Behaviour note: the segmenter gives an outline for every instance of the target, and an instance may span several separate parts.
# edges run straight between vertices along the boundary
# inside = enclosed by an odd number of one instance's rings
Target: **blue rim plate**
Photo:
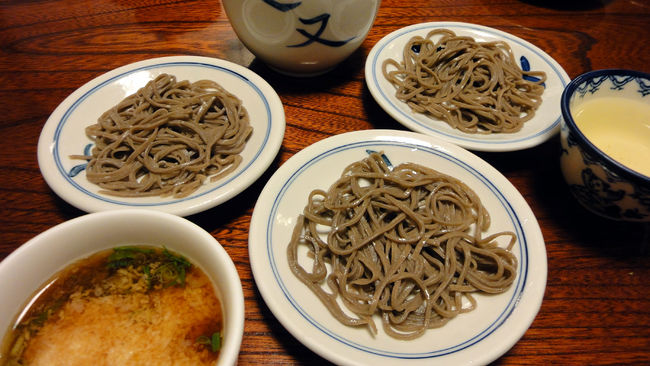
[[[144,208],[185,216],[200,212],[218,205],[237,195],[253,183],[270,165],[279,151],[285,130],[285,115],[279,96],[267,82],[245,67],[221,59],[195,56],[172,56],[144,60],[115,69],[90,81],[68,96],[53,112],[42,129],[38,144],[38,164],[45,180],[54,192],[70,204],[86,212],[94,212],[113,209]],[[98,117],[125,97],[133,93],[161,73],[168,73],[176,76],[178,80],[188,80],[192,82],[203,79],[213,80],[240,98],[249,115],[254,131],[241,155],[243,160],[238,169],[220,180],[205,184],[191,195],[182,199],[154,197],[130,198],[115,197],[98,193],[99,187],[86,181],[83,161],[70,159],[69,155],[81,155],[91,142],[84,130],[86,126],[96,123]]]
[[[411,130],[440,138],[471,150],[480,151],[512,151],[530,148],[546,141],[558,132],[561,118],[560,105],[560,97],[570,78],[560,65],[544,51],[529,42],[508,33],[492,28],[468,23],[454,22],[431,22],[412,25],[397,30],[383,37],[371,50],[366,61],[365,70],[365,79],[372,96],[387,113],[400,123]],[[389,58],[401,61],[403,46],[415,35],[424,36],[430,31],[439,28],[450,29],[458,35],[473,37],[477,41],[486,42],[500,40],[507,42],[511,47],[518,62],[523,62],[533,70],[541,70],[547,73],[546,87],[541,105],[532,120],[526,122],[521,130],[515,133],[499,134],[468,134],[452,128],[446,123],[412,111],[406,104],[395,97],[395,88],[384,77],[382,71],[382,63]]]
[[[306,148],[292,157],[277,170],[265,186],[254,208],[249,235],[249,255],[255,281],[265,301],[275,316],[294,337],[318,354],[336,364],[356,365],[429,364],[433,362],[458,365],[485,364],[497,358],[513,346],[529,327],[540,308],[546,284],[547,268],[545,247],[539,224],[522,196],[507,179],[491,166],[465,149],[430,136],[407,131],[369,130],[346,133],[328,138]],[[367,156],[367,150],[383,151],[394,165],[404,162],[413,162],[428,166],[462,180],[478,194],[491,215],[492,223],[488,233],[504,230],[512,230],[519,236],[514,251],[519,260],[518,276],[515,283],[508,292],[497,296],[479,296],[477,309],[454,319],[442,328],[429,330],[423,337],[409,341],[394,340],[380,330],[376,337],[371,336],[367,329],[347,327],[335,320],[324,306],[289,270],[286,255],[286,249],[297,218],[306,204],[309,192],[315,188],[327,189],[340,175],[344,167]]]

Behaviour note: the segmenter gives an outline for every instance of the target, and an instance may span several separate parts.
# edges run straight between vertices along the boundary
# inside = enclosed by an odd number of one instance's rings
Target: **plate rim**
[[[182,216],[189,216],[215,207],[233,198],[251,185],[268,169],[280,150],[286,127],[286,118],[280,97],[268,82],[251,70],[227,60],[203,56],[178,55],[150,58],[130,63],[113,69],[96,76],[73,91],[52,111],[41,130],[37,146],[37,157],[40,172],[49,187],[62,199],[76,208],[89,213],[117,209],[141,208],[150,209]],[[68,118],[85,99],[97,91],[126,76],[141,71],[185,66],[190,67],[206,67],[217,73],[228,73],[240,81],[249,85],[264,106],[265,110],[265,134],[253,157],[245,168],[219,182],[215,182],[216,186],[197,195],[161,202],[140,203],[128,202],[128,198],[105,196],[90,192],[71,181],[61,163],[61,158],[58,154],[60,133]]]
[[[391,99],[384,94],[384,90],[378,86],[377,59],[383,49],[389,45],[397,38],[409,34],[428,29],[441,28],[459,28],[473,32],[482,31],[511,42],[515,42],[520,46],[528,49],[546,62],[560,80],[564,89],[571,79],[561,65],[546,52],[531,42],[507,32],[492,27],[466,22],[444,21],[435,21],[413,24],[397,29],[382,37],[371,49],[366,60],[364,73],[366,84],[373,98],[381,108],[400,124],[413,131],[437,137],[473,151],[498,152],[506,152],[527,149],[541,144],[555,136],[559,131],[562,116],[558,106],[555,120],[550,118],[548,126],[533,134],[509,139],[489,140],[477,138],[476,135],[464,133],[454,130],[450,133],[435,127],[426,126],[415,118],[411,117],[392,105]]]
[[[266,286],[271,281],[279,288],[284,287],[268,277],[280,276],[275,273],[270,275],[269,268],[273,269],[269,263],[268,236],[267,229],[272,218],[274,201],[288,180],[287,176],[292,176],[305,165],[305,161],[312,159],[319,154],[337,149],[339,142],[348,138],[357,142],[368,141],[387,135],[409,138],[420,143],[431,143],[433,148],[437,148],[450,154],[461,153],[467,156],[457,159],[473,167],[481,172],[485,171],[492,175],[491,180],[499,183],[496,188],[508,191],[504,198],[511,206],[513,199],[518,207],[512,209],[514,214],[521,215],[520,222],[525,222],[526,227],[521,229],[527,234],[529,243],[523,245],[526,252],[532,249],[543,252],[543,257],[528,258],[527,272],[533,266],[536,271],[534,280],[529,278],[528,273],[522,284],[521,293],[514,298],[515,303],[508,312],[520,311],[522,298],[531,310],[516,316],[525,320],[512,332],[508,333],[509,340],[504,347],[492,349],[481,362],[489,363],[506,352],[520,339],[530,326],[540,309],[546,285],[547,275],[547,261],[544,241],[539,224],[532,211],[520,192],[499,172],[485,161],[463,148],[444,141],[438,141],[433,137],[409,131],[385,130],[367,130],[350,132],[333,136],[309,146],[296,154],[297,158],[292,157],[273,174],[262,191],[255,206],[251,220],[249,239],[249,258],[255,282],[265,302],[275,317],[296,339],[321,356],[333,362],[343,364],[356,364],[352,359],[336,354],[332,354],[318,346],[317,338],[323,337],[307,335],[291,322],[285,313],[287,309],[279,309],[276,298],[276,292]],[[394,357],[378,355],[379,360],[414,362],[425,360],[429,362],[442,355],[419,355],[408,357]],[[509,313],[490,333],[506,331],[502,325],[511,317]],[[264,200],[270,194],[273,200]],[[450,353],[463,352],[461,349]],[[373,352],[361,350],[367,354]],[[313,333],[311,328],[306,333]],[[510,302],[505,309],[510,308]],[[529,289],[524,292],[526,285]],[[290,305],[296,306],[289,300]],[[258,240],[261,235],[264,239]]]

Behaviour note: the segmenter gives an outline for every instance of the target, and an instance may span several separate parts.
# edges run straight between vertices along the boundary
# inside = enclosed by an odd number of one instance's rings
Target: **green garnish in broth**
[[[161,252],[139,247],[126,246],[114,248],[113,253],[109,256],[107,265],[109,269],[116,270],[132,267],[135,270],[142,273],[149,289],[162,287],[163,288],[174,286],[184,286],[185,282],[186,273],[191,267],[191,263],[182,256],[175,254],[164,248]]]
[[[208,276],[182,256],[163,247],[143,246],[122,246],[101,251],[71,264],[51,277],[23,311],[15,319],[13,328],[0,343],[0,365],[52,364],[52,360],[72,359],[69,364],[87,364],[85,356],[90,353],[98,359],[108,356],[113,350],[112,342],[103,342],[104,333],[107,339],[121,339],[132,336],[139,340],[119,346],[125,355],[141,352],[150,352],[151,359],[165,360],[174,355],[179,357],[179,364],[212,365],[219,356],[222,340],[223,319],[219,300]],[[68,352],[69,339],[75,336],[75,348],[78,341],[83,352]],[[102,332],[102,341],[94,336]]]
[[[212,352],[217,352],[220,350],[221,344],[221,337],[220,332],[214,332],[211,337],[206,336],[202,336],[198,337],[197,341],[196,341],[198,344],[209,345]]]
[[[131,265],[136,266],[146,262],[148,255],[155,253],[154,250],[135,247],[126,246],[114,248],[112,254],[109,256],[107,266],[111,269],[125,268]]]

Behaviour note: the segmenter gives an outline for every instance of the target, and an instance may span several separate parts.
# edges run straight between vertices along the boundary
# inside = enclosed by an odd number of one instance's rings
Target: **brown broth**
[[[208,277],[201,269],[193,265],[185,273],[183,286],[142,286],[141,272],[136,276],[133,267],[121,271],[108,268],[107,261],[113,250],[105,250],[70,265],[47,281],[28,303],[29,308],[23,310],[3,339],[0,356],[0,365],[15,365],[16,358],[10,354],[17,341],[24,346],[19,358],[27,364],[52,364],[54,358],[61,364],[84,364],[103,355],[115,362],[115,354],[124,357],[123,361],[130,364],[146,364],[156,360],[170,359],[176,362],[183,359],[192,364],[214,364],[218,356],[205,341],[217,331],[221,334],[223,321],[220,302]],[[82,351],[73,353],[73,348]],[[154,249],[160,254],[162,249]]]

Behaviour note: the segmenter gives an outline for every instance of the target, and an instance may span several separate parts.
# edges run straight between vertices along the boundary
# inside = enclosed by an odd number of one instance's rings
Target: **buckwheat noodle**
[[[546,75],[543,71],[524,71],[517,65],[511,47],[504,41],[478,42],[471,37],[457,36],[453,31],[445,29],[437,29],[429,32],[426,37],[416,36],[411,38],[403,48],[403,61],[388,59],[382,64],[383,74],[396,88],[396,97],[407,104],[414,112],[421,113],[446,122],[454,128],[467,133],[512,133],[520,130],[525,122],[533,118],[537,109],[541,105]]]
[[[90,156],[74,156],[78,158],[89,159],[86,169],[86,178],[103,189],[102,193],[118,196],[172,196],[176,198],[186,197],[200,187],[209,176],[212,182],[235,170],[242,160],[241,153],[252,131],[247,112],[238,98],[213,81],[203,80],[192,83],[186,80],[177,82],[176,77],[168,74],[161,74],[133,95],[129,96],[102,115],[96,123],[86,128],[86,133],[95,143]]]
[[[474,293],[497,294],[507,290],[516,278],[517,258],[511,251],[516,239],[514,232],[502,232],[483,237],[490,224],[490,217],[477,195],[459,180],[418,164],[406,163],[392,168],[376,151],[368,157],[348,166],[337,181],[327,191],[316,189],[309,194],[308,202],[294,229],[287,251],[288,262],[292,272],[323,302],[335,318],[344,324],[352,326],[368,326],[373,334],[378,332],[372,316],[379,313],[385,333],[399,339],[415,339],[428,329],[442,326],[457,315],[473,310],[477,305]],[[500,245],[496,240],[505,236],[507,243]]]

